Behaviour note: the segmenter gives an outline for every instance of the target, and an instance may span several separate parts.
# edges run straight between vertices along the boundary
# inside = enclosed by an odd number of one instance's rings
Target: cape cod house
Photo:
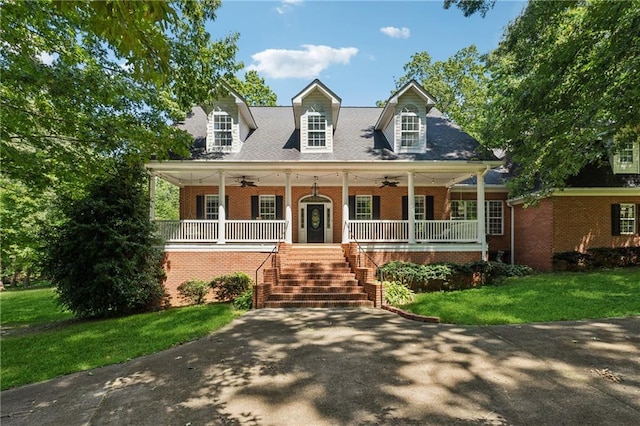
[[[528,245],[535,240],[537,218],[527,219],[516,204],[508,204],[502,162],[435,108],[435,99],[415,81],[409,82],[388,99],[384,107],[342,107],[341,98],[316,79],[292,98],[291,106],[249,107],[242,97],[227,86],[228,95],[194,108],[180,126],[195,137],[190,158],[147,163],[150,174],[180,186],[180,221],[158,221],[159,230],[166,242],[168,289],[173,296],[179,283],[189,279],[209,279],[216,275],[241,271],[256,277],[255,306],[368,306],[381,304],[380,287],[373,281],[372,269],[393,259],[420,262],[452,261],[464,262],[509,254],[523,257],[516,261],[526,264]],[[625,215],[630,214],[627,205],[640,203],[640,193],[629,192],[621,201]],[[634,233],[623,244],[639,244],[637,210],[634,206]],[[533,223],[531,228],[515,224],[520,217]],[[543,242],[553,248],[554,241]]]

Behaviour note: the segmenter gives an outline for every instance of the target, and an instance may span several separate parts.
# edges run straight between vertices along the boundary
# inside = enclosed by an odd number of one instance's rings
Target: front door
[[[324,243],[324,204],[307,204],[307,211],[306,219],[307,223],[307,243]]]

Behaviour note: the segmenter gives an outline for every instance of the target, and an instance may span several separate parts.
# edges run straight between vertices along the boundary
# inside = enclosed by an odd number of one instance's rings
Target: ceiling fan
[[[241,180],[239,180],[240,185],[242,188],[247,187],[254,187],[258,186],[253,181],[247,180],[245,176],[244,177],[243,175]]]
[[[398,181],[389,180],[390,178],[386,176],[385,176],[384,180],[381,183],[381,184],[380,188],[387,187],[397,187],[399,183]]]

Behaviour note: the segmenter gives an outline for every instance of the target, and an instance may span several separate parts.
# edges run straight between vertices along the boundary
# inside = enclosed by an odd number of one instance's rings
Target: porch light
[[[319,192],[319,187],[317,182],[318,178],[317,176],[314,176],[314,182],[311,187],[311,192],[313,197],[317,197]]]

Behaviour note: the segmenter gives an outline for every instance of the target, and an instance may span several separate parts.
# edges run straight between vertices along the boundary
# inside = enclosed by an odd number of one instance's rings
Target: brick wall
[[[376,252],[368,252],[369,256],[380,266],[391,261],[403,261],[421,264],[428,263],[443,262],[464,263],[481,260],[481,255],[479,251],[477,252],[390,252],[378,251]]]
[[[585,252],[588,248],[601,247],[617,247],[640,246],[640,235],[630,235],[612,236],[611,229],[611,204],[624,203],[640,204],[640,197],[566,197],[553,197],[554,207],[553,211],[554,221],[554,252],[573,251]]]
[[[269,253],[261,252],[179,252],[171,251],[166,253],[165,269],[167,273],[167,278],[165,286],[171,298],[170,302],[174,307],[185,303],[178,297],[177,288],[182,282],[192,279],[209,280],[216,276],[238,272],[245,272],[255,281],[255,271],[265,259]],[[263,281],[262,269],[258,276],[259,281]],[[271,263],[267,262],[264,266],[268,269]]]
[[[535,269],[543,270],[547,270],[551,268],[551,258],[553,250],[553,203],[551,199],[545,199],[540,201],[538,205],[526,208],[521,205],[515,206],[515,251],[515,263],[527,265]]]

